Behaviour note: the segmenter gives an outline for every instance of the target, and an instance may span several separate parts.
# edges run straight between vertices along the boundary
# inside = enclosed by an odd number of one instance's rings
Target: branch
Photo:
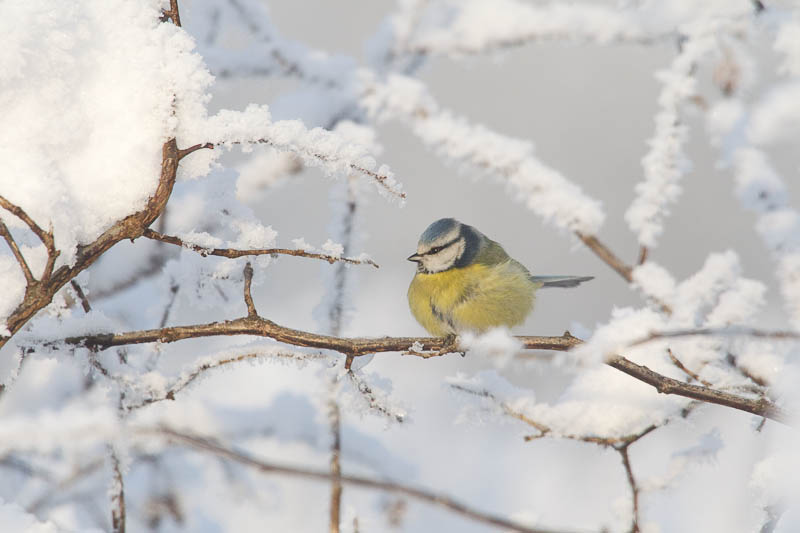
[[[35,281],[32,273],[28,265],[17,244],[5,223],[0,218],[0,233],[6,241],[19,265],[22,270],[28,286],[32,285]]]
[[[161,22],[166,22],[167,20],[171,20],[173,24],[179,27],[181,26],[181,24],[177,0],[170,0],[170,9],[162,11]]]
[[[249,316],[228,321],[118,333],[107,333],[69,337],[63,340],[68,344],[80,345],[95,349],[104,349],[114,346],[155,342],[169,343],[191,338],[237,335],[251,335],[271,338],[279,342],[297,346],[333,350],[348,356],[354,357],[383,352],[406,352],[416,349],[411,355],[427,358],[431,353],[418,352],[419,347],[438,356],[459,351],[448,338],[418,337],[346,338],[322,335],[284,327],[258,316]],[[607,360],[606,364],[654,387],[660,393],[677,395],[737,409],[788,424],[790,419],[789,413],[765,398],[753,399],[699,385],[689,384],[667,377],[618,355],[613,355]],[[567,332],[561,336],[521,336],[517,338],[525,349],[537,349],[565,351],[584,342]]]
[[[89,313],[91,310],[91,305],[79,284],[73,278],[70,282],[70,284],[80,301],[83,309],[85,313]]]
[[[134,239],[142,235],[143,231],[156,220],[163,210],[172,191],[176,177],[178,161],[178,149],[175,139],[171,139],[162,145],[162,157],[161,174],[156,191],[149,199],[144,209],[120,220],[91,243],[79,247],[73,264],[63,266],[47,277],[47,268],[41,280],[29,285],[23,300],[7,319],[6,326],[12,336],[0,336],[0,348],[41,309],[50,303],[57,292],[81,272],[93,264],[104,253],[123,239]],[[53,236],[44,232],[18,207],[19,213],[15,212],[13,204],[9,207],[2,198],[0,205],[24,220],[46,245]],[[49,254],[48,265],[52,265],[58,252]]]
[[[255,307],[251,292],[251,288],[253,273],[253,269],[250,263],[248,261],[243,270],[244,282],[243,296],[245,301],[248,312],[248,317],[256,317],[259,316]]]
[[[336,401],[335,397],[331,397],[328,403],[329,411],[329,418],[333,440],[331,449],[330,472],[332,484],[331,490],[330,509],[330,518],[329,529],[330,533],[339,533],[340,529],[341,501],[341,497],[342,493],[340,455],[341,457],[341,419],[339,407]]]
[[[755,328],[702,328],[698,329],[684,329],[668,331],[652,332],[646,336],[632,342],[627,346],[632,347],[659,340],[677,338],[704,336],[743,337],[761,338],[775,340],[780,340],[795,341],[800,340],[800,333],[791,330],[777,331],[762,330]]]
[[[535,428],[540,433],[536,435],[523,437],[525,441],[537,440],[549,436],[589,443],[614,449],[620,456],[632,495],[632,508],[631,533],[639,533],[639,499],[640,489],[635,479],[631,466],[628,450],[630,446],[655,430],[666,425],[672,421],[671,417],[659,424],[652,424],[638,432],[619,437],[605,437],[590,435],[569,434],[563,435],[553,435],[550,427],[535,420],[524,413],[513,408],[506,402],[500,399],[487,389],[474,389],[458,384],[450,384],[451,388],[470,394],[489,399],[506,414]],[[692,408],[688,408],[681,413],[683,417],[687,416]]]
[[[118,456],[112,447],[110,454],[113,475],[112,480],[112,485],[110,490],[112,507],[111,511],[112,519],[112,533],[125,533],[126,529],[126,514],[123,477]]]
[[[701,401],[729,407],[774,420],[789,425],[793,417],[785,410],[765,398],[753,399],[699,385],[685,383],[657,373],[644,366],[639,365],[621,356],[615,355],[607,360],[606,364],[654,387],[659,393],[668,394],[673,394]]]
[[[243,250],[226,248],[207,248],[184,241],[176,236],[166,235],[147,227],[141,236],[154,240],[182,247],[196,252],[203,256],[209,255],[229,258],[233,259],[247,256],[270,255],[287,255],[319,259],[332,263],[341,262],[352,264],[369,264],[379,269],[379,265],[370,259],[360,259],[352,257],[339,257],[327,254],[320,254],[298,249],[288,249],[278,248]]]
[[[509,521],[504,518],[474,509],[447,496],[389,481],[382,481],[351,475],[340,475],[343,483],[359,487],[375,489],[400,494],[433,505],[444,507],[457,514],[482,523],[521,533],[553,533],[552,530],[533,528]],[[261,472],[286,475],[308,479],[330,482],[334,476],[328,472],[280,465],[259,460],[250,456],[222,446],[203,438],[183,433],[167,428],[145,431],[162,435],[171,441],[230,460],[255,469]]]
[[[2,207],[24,222],[46,247],[48,255],[48,259],[42,275],[42,281],[46,281],[52,273],[56,259],[61,252],[55,249],[53,231],[45,231],[20,207],[10,202],[0,195],[0,207]],[[29,278],[26,274],[26,280]]]

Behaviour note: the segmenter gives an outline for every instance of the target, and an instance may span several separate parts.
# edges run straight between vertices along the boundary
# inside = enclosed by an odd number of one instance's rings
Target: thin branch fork
[[[0,195],[0,206],[24,222],[28,227],[39,239],[44,245],[48,253],[48,257],[46,265],[41,277],[41,281],[46,282],[52,274],[56,260],[60,252],[55,248],[53,230],[45,231],[29,216],[25,210],[9,201]],[[35,280],[29,268],[5,224],[0,221],[2,224],[1,232],[11,248],[24,273],[29,286],[33,284]]]
[[[402,495],[432,505],[443,507],[455,513],[478,522],[521,533],[556,533],[552,530],[534,528],[510,521],[504,518],[477,510],[447,496],[389,481],[380,481],[358,476],[343,474],[338,477],[342,483],[358,487],[380,490]],[[280,465],[259,460],[250,456],[215,443],[207,439],[165,428],[142,432],[160,435],[170,441],[218,456],[255,469],[263,473],[287,475],[301,478],[331,482],[335,476],[330,472]]]
[[[209,255],[229,258],[233,259],[248,256],[271,255],[287,255],[320,259],[332,264],[338,262],[353,264],[367,264],[379,269],[379,265],[370,259],[359,259],[351,257],[341,257],[328,254],[321,254],[298,249],[277,248],[244,250],[227,248],[207,248],[183,241],[178,237],[164,234],[146,227],[141,236],[154,240],[182,247],[196,252],[203,256]]]

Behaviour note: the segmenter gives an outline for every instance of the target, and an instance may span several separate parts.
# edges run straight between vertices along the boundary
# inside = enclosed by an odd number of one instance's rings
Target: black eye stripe
[[[459,236],[454,239],[444,244],[432,248],[428,251],[420,255],[430,255],[435,254],[444,249],[456,243],[462,237]]]

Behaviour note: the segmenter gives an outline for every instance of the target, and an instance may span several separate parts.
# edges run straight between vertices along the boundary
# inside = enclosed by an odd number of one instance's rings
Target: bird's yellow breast
[[[480,332],[496,326],[512,326],[522,323],[532,308],[535,290],[541,285],[531,281],[527,270],[513,259],[502,263],[490,266],[478,263],[437,273],[429,274],[418,272],[413,279],[408,291],[409,304],[413,315],[422,326],[432,334],[439,336],[461,332],[466,330]]]

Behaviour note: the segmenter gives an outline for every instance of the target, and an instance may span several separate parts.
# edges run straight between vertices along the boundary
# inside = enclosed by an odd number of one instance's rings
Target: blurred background
[[[619,454],[609,449],[571,440],[524,440],[532,428],[488,409],[476,408],[447,385],[447,379],[491,372],[493,363],[479,357],[450,355],[427,360],[380,353],[362,370],[365,382],[408,413],[403,424],[387,421],[346,395],[342,400],[342,472],[398,481],[449,495],[488,512],[567,531],[629,531],[631,496]],[[641,160],[653,135],[661,85],[654,75],[673,61],[678,43],[668,39],[647,45],[533,41],[518,47],[465,57],[431,56],[416,73],[441,105],[497,132],[535,143],[537,157],[602,203],[607,218],[597,236],[626,262],[635,263],[639,245],[623,218],[643,177]],[[419,235],[433,220],[451,216],[480,229],[536,274],[593,275],[596,279],[576,289],[540,291],[534,312],[515,334],[587,336],[617,308],[646,305],[625,281],[568,232],[553,229],[510,194],[504,183],[443,163],[400,121],[378,124],[379,162],[389,164],[408,195],[403,207],[378,195],[372,185],[364,186],[352,256],[366,251],[381,267],[351,266],[349,318],[341,332],[342,336],[427,335],[410,314],[405,294],[416,267],[404,258],[414,252]],[[771,423],[757,434],[751,416],[712,405],[655,433],[631,447],[631,463],[643,486],[642,515],[650,531],[756,531],[765,522],[759,494],[751,485],[753,472],[775,430]],[[165,452],[160,460],[134,462],[127,479],[132,527],[161,531],[321,531],[327,528],[328,484],[267,476],[197,455]],[[164,402],[141,415],[146,421],[157,412],[205,429],[219,422],[219,432],[255,455],[275,462],[328,469],[330,438],[326,410],[331,362],[322,367],[265,364],[209,373],[172,402]],[[651,257],[681,281],[700,269],[710,253],[735,250],[746,276],[767,284],[767,304],[754,327],[786,328],[773,262],[755,230],[753,213],[745,211],[733,194],[733,177],[707,135],[702,101],[683,108],[690,138],[685,150],[693,166],[681,181],[683,192]],[[368,66],[368,43],[400,1],[265,1],[271,22],[283,38]],[[318,246],[335,234],[334,219],[341,208],[337,182],[312,167],[275,182],[258,194],[241,196],[262,223],[278,231],[277,246],[290,248],[297,237]],[[319,333],[327,328],[313,314],[325,297],[332,264],[300,258],[279,257],[258,275],[253,297],[261,315],[285,326]],[[442,510],[379,493],[344,487],[343,531],[476,532],[493,530]],[[218,77],[211,90],[210,114],[222,109],[243,110],[249,103],[268,104],[275,119],[291,119],[301,82],[289,76],[229,77],[219,70],[225,58],[208,56],[209,67]],[[527,398],[553,404],[581,374],[567,355],[535,354],[499,372]],[[166,275],[157,283],[142,283],[133,291],[104,301],[96,307],[128,328],[155,327],[166,303]],[[150,245],[140,241],[115,247],[91,273],[95,295],[117,278],[125,279]],[[191,340],[155,349],[160,368],[175,371],[207,354],[244,343],[241,339]],[[257,146],[251,154],[234,150],[222,156],[222,168],[201,180],[180,184],[175,196],[236,178],[234,170],[258,177],[257,157],[266,149]],[[237,0],[180,0],[184,29],[196,39],[203,55],[217,5],[236,6]],[[741,98],[754,99],[779,75],[770,32],[755,37],[755,77]],[[178,493],[185,511],[183,521],[163,516],[154,527],[137,515],[158,491]],[[169,316],[168,325],[233,318],[219,309],[197,309],[184,286]],[[797,159],[794,145],[770,147],[773,161],[797,199]],[[222,27],[217,43],[235,52],[248,46],[247,23]],[[712,81],[715,59],[697,66],[700,93],[709,101],[721,97]],[[68,525],[92,522],[65,505],[47,515]],[[662,491],[678,461],[713,450]],[[636,382],[607,370],[621,404]],[[239,281],[232,276],[229,293],[241,296]],[[671,4],[689,10],[695,3],[678,1]]]

